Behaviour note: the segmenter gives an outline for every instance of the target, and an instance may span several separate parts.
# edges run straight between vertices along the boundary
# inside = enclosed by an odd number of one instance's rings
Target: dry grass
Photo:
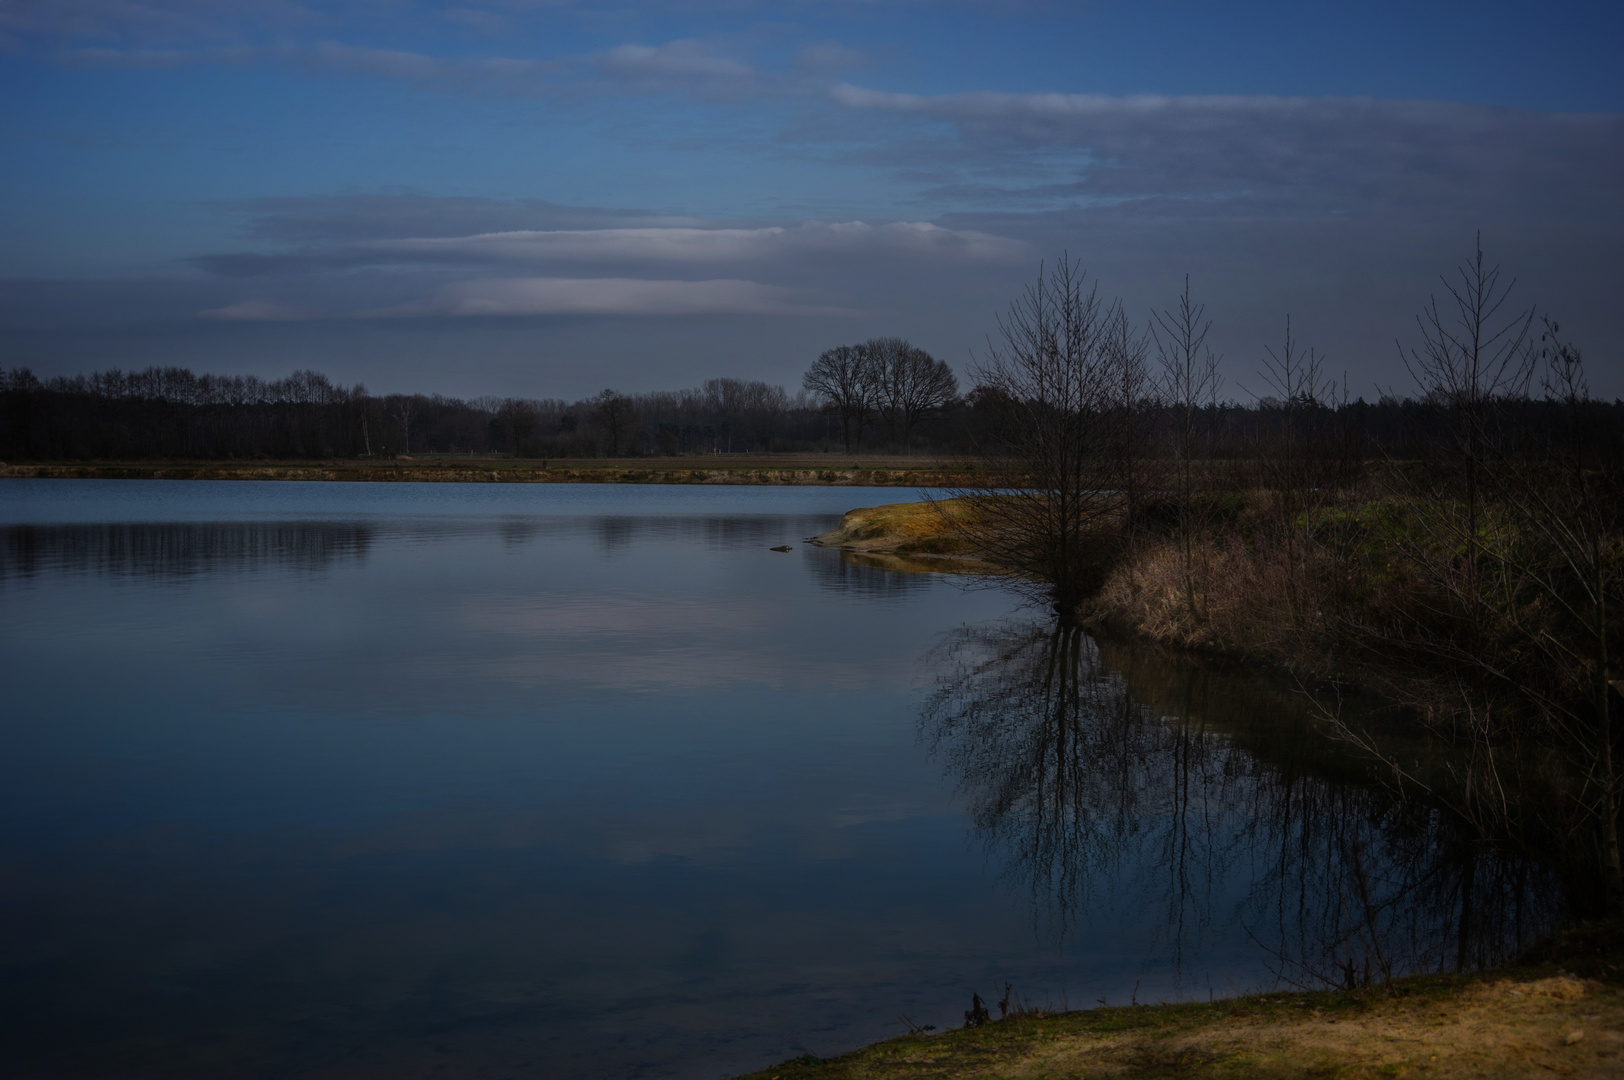
[[[974,554],[965,540],[954,532],[952,521],[966,512],[966,505],[962,499],[892,504],[850,511],[844,515],[838,528],[812,539],[817,544],[860,552],[881,553],[905,556],[970,557]]]
[[[1314,636],[1301,634],[1302,617],[1289,610],[1286,560],[1269,546],[1245,545],[1237,534],[1218,540],[1204,540],[1196,553],[1198,588],[1194,613],[1184,589],[1181,554],[1174,542],[1144,539],[1110,573],[1100,593],[1087,606],[1092,622],[1171,646],[1260,657],[1302,668],[1314,666],[1304,647]],[[917,569],[920,557],[956,560],[959,571],[985,571],[969,541],[954,528],[954,520],[968,510],[965,500],[902,503],[848,511],[838,528],[813,539],[821,545],[895,559],[894,569]],[[955,569],[946,562],[928,569]]]
[[[1164,644],[1193,649],[1264,657],[1300,667],[1313,667],[1303,647],[1313,639],[1300,633],[1305,620],[1311,630],[1318,613],[1291,611],[1287,563],[1277,550],[1249,550],[1232,538],[1228,542],[1202,541],[1194,554],[1197,565],[1194,611],[1185,589],[1181,552],[1173,542],[1145,541],[1137,545],[1128,561],[1116,567],[1087,609],[1091,620]]]
[[[1218,540],[1204,540],[1196,555],[1200,585],[1193,614],[1184,589],[1181,556],[1176,545],[1166,540],[1144,539],[1111,570],[1100,593],[1088,603],[1086,613],[1091,623],[1177,647],[1259,657],[1304,669],[1305,636],[1295,631],[1288,600],[1286,561],[1273,548],[1244,545],[1237,535]],[[991,568],[977,560],[973,545],[954,525],[969,509],[965,499],[902,503],[849,511],[837,529],[813,538],[815,543],[889,560],[878,564],[901,570],[924,569],[984,573]]]
[[[902,1036],[823,1062],[801,1059],[750,1075],[752,1080],[893,1080],[904,1077],[961,1077],[970,1080],[1037,1080],[1041,1078],[1262,1077],[1499,1077],[1562,1076],[1605,1078],[1624,1075],[1624,996],[1619,987],[1551,971],[1527,971],[1483,981],[1438,977],[1406,979],[1387,991],[1270,994],[1209,1004],[1113,1008],[1061,1014],[1026,1014],[982,1027],[928,1036]]]

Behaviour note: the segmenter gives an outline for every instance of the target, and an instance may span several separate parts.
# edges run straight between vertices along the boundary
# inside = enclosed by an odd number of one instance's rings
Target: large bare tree
[[[803,377],[803,388],[822,398],[828,407],[838,412],[841,422],[844,448],[849,454],[853,447],[853,428],[856,436],[856,446],[861,447],[864,424],[873,411],[878,387],[869,350],[861,345],[841,345],[825,351],[815,360]]]
[[[984,443],[988,478],[983,486],[955,491],[966,503],[951,519],[981,555],[1019,585],[1049,601],[1063,621],[1074,618],[1079,603],[1098,587],[1108,563],[1124,500],[1115,470],[1113,405],[1115,398],[1110,312],[1082,268],[1064,256],[1051,271],[1043,271],[999,319],[999,336],[973,370],[981,398],[995,415]]]
[[[606,389],[591,399],[590,420],[610,437],[610,457],[618,456],[621,437],[631,426],[635,417],[636,406],[633,399],[611,389]]]
[[[922,414],[953,401],[958,391],[957,380],[949,366],[903,339],[891,337],[871,339],[861,347],[866,352],[876,386],[876,406],[889,429],[893,441],[907,451],[913,430]]]

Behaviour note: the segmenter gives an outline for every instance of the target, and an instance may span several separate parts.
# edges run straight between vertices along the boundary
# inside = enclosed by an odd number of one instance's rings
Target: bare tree
[[[731,452],[735,434],[745,437],[746,441],[771,442],[765,436],[773,420],[788,406],[788,399],[782,387],[759,380],[744,380],[733,378],[708,379],[704,385],[704,397],[707,408],[721,420],[718,435],[726,441],[727,452]]]
[[[522,399],[510,398],[502,401],[494,410],[493,430],[497,432],[514,457],[539,456],[532,453],[526,455],[526,450],[533,450],[532,437],[539,423],[538,411],[533,403]]]
[[[1479,233],[1473,259],[1457,267],[1455,278],[1441,277],[1450,302],[1443,309],[1435,296],[1417,320],[1421,335],[1420,348],[1399,349],[1407,369],[1429,403],[1439,411],[1448,438],[1439,476],[1457,489],[1447,493],[1459,497],[1466,518],[1464,567],[1469,591],[1474,596],[1481,587],[1479,537],[1481,530],[1483,465],[1494,435],[1491,430],[1497,401],[1525,393],[1534,372],[1536,353],[1532,335],[1536,314],[1534,307],[1505,312],[1516,281],[1501,283],[1499,266],[1486,267]]]
[[[592,422],[608,434],[610,441],[610,457],[618,456],[621,434],[632,425],[635,414],[635,404],[632,399],[611,389],[606,389],[591,399],[591,411],[589,415]]]
[[[357,383],[349,392],[349,397],[355,408],[360,421],[360,427],[362,435],[363,455],[370,458],[372,454],[368,413],[371,399],[366,390],[364,384]]]
[[[1323,357],[1312,348],[1304,348],[1293,335],[1289,314],[1280,351],[1266,346],[1258,374],[1272,394],[1259,403],[1266,408],[1272,401],[1276,420],[1272,431],[1258,431],[1258,450],[1263,484],[1274,493],[1276,520],[1287,563],[1286,592],[1293,620],[1300,621],[1306,609],[1309,574],[1308,559],[1313,537],[1315,507],[1324,494],[1322,479],[1315,467],[1320,453],[1320,421],[1333,391],[1323,372]]]
[[[1111,468],[1113,396],[1110,331],[1103,302],[1083,269],[1064,256],[1050,273],[1043,272],[999,320],[1000,339],[973,370],[982,400],[993,403],[997,416],[987,437],[988,480],[984,486],[954,492],[965,500],[967,512],[949,518],[983,557],[1021,584],[1049,599],[1064,622],[1075,618],[1078,604],[1101,584],[1113,542],[1110,526],[1121,516],[1122,497]]]
[[[1155,388],[1146,363],[1149,345],[1145,333],[1130,323],[1123,305],[1118,300],[1107,315],[1107,359],[1113,428],[1112,438],[1115,474],[1124,498],[1125,538],[1130,547],[1134,542],[1145,481],[1144,472],[1148,415],[1154,403]]]
[[[1204,344],[1212,324],[1205,316],[1205,306],[1192,301],[1188,274],[1176,309],[1156,312],[1150,327],[1160,366],[1159,389],[1172,414],[1173,483],[1183,583],[1187,606],[1192,618],[1202,618],[1196,599],[1194,552],[1196,535],[1207,523],[1197,517],[1195,501],[1196,482],[1195,463],[1202,406],[1215,399],[1222,385],[1217,359]]]
[[[875,408],[886,427],[890,442],[894,447],[897,441],[897,424],[899,413],[897,399],[901,389],[898,382],[904,359],[911,346],[905,339],[894,337],[870,338],[859,346],[872,381]]]
[[[855,427],[857,446],[861,447],[864,424],[873,411],[877,387],[869,351],[860,345],[841,345],[823,352],[803,376],[803,388],[821,398],[840,415],[844,448],[849,454],[853,446],[852,432]]]
[[[409,455],[411,451],[411,422],[417,411],[417,402],[414,396],[406,395],[397,395],[392,404],[392,410],[402,429],[402,454]]]
[[[879,412],[887,424],[894,443],[899,441],[904,452],[908,448],[913,430],[921,414],[946,404],[957,396],[957,380],[949,366],[900,338],[875,338],[863,344],[876,389],[875,398]]]

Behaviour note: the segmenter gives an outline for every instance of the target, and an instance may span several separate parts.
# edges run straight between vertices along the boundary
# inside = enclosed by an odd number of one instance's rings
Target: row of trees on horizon
[[[280,379],[200,373],[173,366],[39,379],[27,368],[0,369],[0,458],[9,460],[359,458],[424,454],[502,455],[529,458],[814,452],[982,455],[1001,444],[1014,392],[994,350],[970,366],[968,393],[950,366],[899,337],[880,337],[827,349],[809,365],[798,391],[755,379],[715,378],[687,390],[628,393],[610,388],[582,400],[371,393],[305,369]],[[1266,347],[1247,381],[1264,392],[1247,403],[1225,395],[1224,360],[1205,346],[1208,323],[1186,285],[1172,307],[1137,325],[1118,301],[1089,314],[1102,377],[1075,404],[1114,419],[1135,455],[1184,460],[1254,458],[1284,430],[1337,430],[1341,454],[1415,456],[1444,434],[1450,392],[1421,377],[1413,396],[1380,395],[1375,403],[1351,395],[1345,377],[1333,380],[1322,354],[1295,341],[1288,317],[1282,344]],[[1480,405],[1518,417],[1519,428],[1536,431],[1554,422],[1552,408],[1528,387],[1507,380]],[[1593,402],[1613,440],[1624,438],[1624,401]],[[1065,347],[1069,332],[1062,326],[1054,340],[1024,342],[1035,353]],[[1423,339],[1437,336],[1423,316]],[[1020,331],[1005,314],[1002,329]]]
[[[283,379],[199,373],[176,367],[38,379],[28,368],[0,369],[0,461],[373,458],[420,454],[496,455],[529,458],[819,452],[978,455],[995,445],[1008,404],[993,385],[977,384],[961,396],[953,370],[897,338],[828,349],[814,362],[799,393],[759,380],[716,378],[686,390],[627,393],[609,389],[582,400],[486,397],[469,399],[419,394],[372,395],[363,385],[344,386],[315,371],[298,371]],[[1141,346],[1120,387],[1122,415],[1132,418],[1136,451],[1150,457],[1232,460],[1253,458],[1283,420],[1300,429],[1336,427],[1350,452],[1412,456],[1438,434],[1439,403],[1425,396],[1354,399],[1325,379],[1319,364],[1313,382],[1248,404],[1221,396],[1219,364],[1202,356],[1176,373],[1148,364]],[[1507,394],[1494,407],[1524,416],[1523,427],[1540,427],[1551,410],[1537,398]],[[1606,427],[1624,440],[1624,402],[1598,403]],[[907,369],[882,382],[871,357],[902,356]]]

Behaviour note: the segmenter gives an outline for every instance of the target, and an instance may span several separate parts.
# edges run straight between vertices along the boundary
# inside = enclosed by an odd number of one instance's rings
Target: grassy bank
[[[1455,555],[1439,546],[1412,508],[1395,498],[1371,495],[1322,509],[1307,528],[1302,513],[1283,513],[1273,493],[1242,490],[1208,495],[1201,509],[1207,525],[1191,542],[1187,560],[1167,506],[1150,501],[1141,507],[1131,533],[1116,519],[1101,534],[1098,590],[1078,610],[1084,624],[1117,637],[1252,662],[1310,678],[1361,681],[1377,691],[1413,697],[1430,656],[1408,657],[1383,649],[1370,630],[1412,617],[1410,608],[1420,608],[1431,626],[1448,599],[1434,596],[1437,571],[1426,559],[1447,564]],[[895,504],[849,511],[838,528],[816,538],[817,543],[864,554],[955,559],[932,569],[980,572],[990,568],[959,528],[965,517],[965,500]],[[1291,545],[1281,534],[1294,530],[1308,534]]]
[[[899,1080],[903,1078],[956,1077],[972,1080],[1104,1077],[1124,1078],[1335,1077],[1613,1077],[1624,1074],[1624,939],[1618,924],[1599,924],[1568,933],[1512,968],[1470,976],[1415,976],[1379,989],[1263,994],[1211,1002],[1118,1007],[1059,1013],[1030,1012],[942,1033],[899,1036],[829,1060],[799,1058],[750,1075],[749,1080]]]
[[[962,500],[943,500],[936,502],[907,502],[857,509],[845,513],[839,527],[812,539],[819,545],[867,553],[880,553],[909,556],[965,557],[973,554],[968,543],[954,531],[954,522],[965,511]]]
[[[1624,1075],[1624,925],[1614,921],[1570,932],[1513,967],[1473,975],[1412,977],[1364,990],[1260,995],[1220,1002],[1021,1015],[982,1027],[892,1039],[830,1061],[788,1063],[756,1077],[890,1078],[907,1076],[1016,1077],[1443,1076]],[[1414,504],[1373,491],[1319,508],[1313,517],[1285,511],[1267,490],[1216,492],[1201,509],[1205,526],[1191,547],[1182,546],[1170,516],[1155,504],[1102,545],[1102,588],[1083,606],[1084,619],[1114,637],[1261,662],[1308,676],[1349,677],[1413,705],[1456,670],[1440,668],[1433,652],[1388,647],[1379,630],[1432,602],[1428,559],[1452,566],[1449,550],[1434,554]],[[1584,819],[1561,806],[1577,775],[1557,741],[1536,735],[1522,741],[1515,761],[1457,779],[1452,771],[1407,766],[1471,833],[1564,863],[1576,898],[1595,893]],[[917,504],[854,511],[819,541],[860,553],[952,552],[930,569],[972,569],[975,552],[954,532],[954,516]],[[1485,772],[1509,803],[1483,812],[1470,797]],[[1441,725],[1412,711],[1422,721],[1404,728],[1420,740],[1432,739]],[[1446,608],[1435,606],[1428,626],[1450,630]],[[1480,744],[1456,738],[1457,752]]]
[[[0,463],[0,477],[68,479],[162,479],[506,483],[615,483],[939,487],[974,481],[975,465],[954,459],[809,454],[552,460],[450,456],[300,461],[109,461]]]
[[[845,550],[849,559],[880,568],[907,572],[996,573],[996,567],[979,559],[972,546],[954,529],[954,521],[965,512],[963,500],[950,499],[931,502],[896,503],[846,512],[838,528],[810,539],[813,544]]]

